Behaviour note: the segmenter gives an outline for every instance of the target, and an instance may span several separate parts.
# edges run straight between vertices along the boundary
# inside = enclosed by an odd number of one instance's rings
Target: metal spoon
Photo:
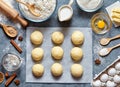
[[[102,38],[100,41],[101,46],[102,45],[106,45],[110,43],[110,41],[120,38],[120,35],[117,35],[111,38]]]
[[[28,9],[34,16],[39,17],[41,14],[35,12],[35,4],[33,4],[25,3],[19,0],[15,0],[18,2],[26,6]]]
[[[15,38],[16,37],[18,33],[16,29],[13,27],[8,25],[2,24],[0,24],[1,27],[2,25],[2,28],[6,34],[8,36],[12,38]]]
[[[114,47],[104,48],[99,51],[99,55],[101,56],[105,56],[109,54],[112,50],[118,47],[120,47],[120,44],[114,46],[112,46]]]

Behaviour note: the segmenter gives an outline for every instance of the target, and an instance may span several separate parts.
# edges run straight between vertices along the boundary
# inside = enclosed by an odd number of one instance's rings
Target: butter
[[[114,8],[112,11],[112,13],[111,18],[112,16],[112,21],[118,24],[119,26],[120,24],[120,8]]]

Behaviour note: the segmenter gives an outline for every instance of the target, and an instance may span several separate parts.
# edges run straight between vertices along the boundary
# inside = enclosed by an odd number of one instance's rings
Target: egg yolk
[[[99,20],[97,24],[98,28],[103,29],[105,26],[105,22],[102,20],[100,20],[100,22]]]

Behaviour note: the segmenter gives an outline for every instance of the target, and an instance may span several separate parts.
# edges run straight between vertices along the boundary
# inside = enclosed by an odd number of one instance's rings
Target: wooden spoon
[[[104,48],[99,51],[99,55],[101,56],[105,56],[109,54],[112,50],[118,47],[120,47],[120,44],[114,46],[112,46],[114,47]]]
[[[8,25],[2,24],[0,24],[1,27],[2,25],[2,28],[7,35],[8,36],[12,38],[15,38],[16,37],[18,33],[16,29],[13,27]]]
[[[35,4],[33,4],[25,3],[19,0],[15,0],[18,2],[26,6],[28,9],[34,16],[39,17],[41,14],[35,12]]]
[[[120,38],[120,35],[117,35],[111,38],[102,38],[100,41],[101,46],[102,45],[106,45],[110,43],[110,41]]]

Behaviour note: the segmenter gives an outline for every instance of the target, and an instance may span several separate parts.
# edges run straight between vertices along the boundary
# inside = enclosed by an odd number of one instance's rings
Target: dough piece
[[[82,32],[78,31],[74,31],[71,37],[72,42],[75,46],[79,46],[79,45],[83,44],[84,40],[84,36]]]
[[[32,58],[35,62],[39,62],[43,57],[44,56],[44,52],[42,48],[36,48],[32,50]]]
[[[63,71],[62,65],[59,63],[54,63],[51,68],[51,72],[53,76],[57,77],[62,75]]]
[[[64,37],[63,33],[62,33],[58,31],[57,31],[53,33],[51,37],[53,42],[53,43],[58,44],[59,44],[63,43],[64,39]]]
[[[58,46],[56,46],[52,48],[51,54],[54,59],[58,60],[62,59],[62,58],[64,54],[64,52],[62,48]]]
[[[78,78],[82,76],[83,72],[83,67],[79,64],[73,64],[71,67],[71,73],[73,77]]]
[[[80,61],[81,60],[83,56],[83,52],[81,48],[77,47],[74,47],[71,51],[71,58],[76,62]]]
[[[31,38],[31,42],[35,45],[40,45],[43,41],[43,36],[41,32],[39,31],[34,31],[31,35],[30,40]]]
[[[44,68],[43,65],[39,64],[35,64],[34,66],[33,64],[32,71],[33,75],[36,77],[41,77],[42,76],[44,72]]]

